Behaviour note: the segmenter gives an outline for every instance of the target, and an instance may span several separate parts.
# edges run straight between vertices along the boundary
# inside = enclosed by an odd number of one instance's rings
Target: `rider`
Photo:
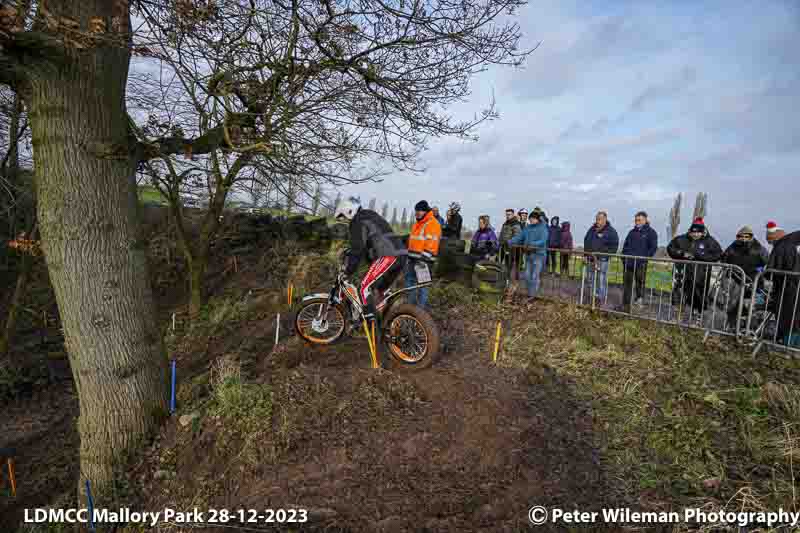
[[[363,257],[372,263],[362,281],[359,292],[362,303],[365,307],[364,319],[374,318],[376,311],[376,302],[402,271],[405,267],[408,253],[401,238],[395,234],[387,221],[374,211],[362,208],[358,199],[352,197],[340,203],[333,216],[337,220],[349,220],[350,249],[347,255],[344,273],[347,277],[354,274]],[[373,291],[378,293],[377,298]]]

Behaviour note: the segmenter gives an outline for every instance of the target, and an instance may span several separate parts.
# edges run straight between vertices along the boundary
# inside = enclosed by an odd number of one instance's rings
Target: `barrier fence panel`
[[[597,253],[588,254],[583,251],[548,249],[547,253],[555,258],[534,266],[541,269],[537,296],[553,298],[614,313],[727,335],[739,337],[746,327],[743,312],[746,307],[747,278],[740,267],[733,265],[666,258],[653,258]],[[509,252],[499,254],[499,259],[519,271],[520,291],[526,284],[531,271],[527,270],[531,249],[514,247]],[[511,283],[517,282],[512,272]],[[518,254],[515,263],[514,252]]]
[[[790,352],[800,352],[800,281],[800,273],[768,269],[759,274],[753,282],[753,289],[749,295],[746,317],[746,324],[740,338],[755,345],[754,355],[765,345],[775,349]]]

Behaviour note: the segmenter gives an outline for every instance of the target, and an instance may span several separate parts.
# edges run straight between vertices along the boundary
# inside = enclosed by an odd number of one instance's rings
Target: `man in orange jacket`
[[[416,222],[411,231],[408,243],[408,253],[409,261],[406,268],[405,278],[406,288],[431,279],[430,270],[438,255],[442,230],[440,225],[427,201],[423,200],[415,204],[415,214]],[[409,303],[416,304],[424,308],[428,306],[428,291],[426,286],[417,290],[409,292]]]

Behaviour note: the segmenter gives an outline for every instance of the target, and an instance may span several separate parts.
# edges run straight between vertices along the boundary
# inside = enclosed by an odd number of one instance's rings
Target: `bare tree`
[[[693,219],[704,218],[708,215],[707,208],[708,194],[703,192],[699,192],[696,197],[695,204],[693,212]]]
[[[368,209],[375,211],[376,205],[377,200],[374,196],[370,201],[368,207]]]
[[[669,225],[667,229],[669,235],[673,238],[677,236],[680,226],[681,220],[682,198],[682,193],[679,193],[675,199],[669,214]]]
[[[388,202],[384,202],[384,203],[381,209],[381,214],[382,218],[387,219],[388,217],[388,213],[389,207]]]
[[[401,222],[400,223],[402,228],[405,228],[407,225],[407,218],[408,220],[407,212],[407,208],[404,208],[402,212],[401,218]]]
[[[397,211],[398,211],[396,206],[395,208],[394,206],[390,225],[391,224],[393,227],[397,226],[398,222]]]
[[[317,216],[319,215],[320,206],[322,194],[321,187],[318,183],[313,197],[312,210],[312,215]]]

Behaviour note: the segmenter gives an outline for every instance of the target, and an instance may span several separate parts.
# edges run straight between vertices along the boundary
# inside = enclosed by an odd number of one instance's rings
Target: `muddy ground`
[[[236,509],[301,506],[314,511],[306,530],[381,531],[516,531],[527,528],[527,509],[534,504],[592,510],[616,503],[595,444],[591,408],[571,395],[570,384],[548,369],[522,371],[490,364],[492,327],[467,309],[440,301],[435,313],[443,333],[443,354],[433,367],[420,373],[397,374],[371,369],[365,340],[359,338],[319,351],[285,336],[291,319],[285,316],[281,348],[273,350],[275,299],[255,297],[250,312],[215,329],[185,334],[172,348],[180,369],[181,391],[204,379],[219,356],[234,354],[241,362],[245,381],[269,388],[274,393],[273,425],[292,414],[291,444],[276,446],[272,436],[256,446],[256,460],[230,461],[231,453],[242,453],[248,436],[241,432],[232,435],[201,408],[202,417],[189,430],[178,423],[178,416],[194,408],[191,390],[182,411],[169,420],[153,446],[144,451],[131,470],[135,486],[133,498],[144,509],[201,502],[201,506]],[[0,445],[15,456],[18,498],[0,498],[0,531],[14,531],[25,509],[70,500],[77,482],[77,399],[67,368],[41,381],[27,393],[4,404]],[[218,292],[232,294],[260,287],[255,259],[250,269],[225,273]],[[160,314],[166,322],[174,310],[182,317],[186,304],[171,290],[155,291],[162,296]],[[210,274],[218,280],[227,266],[225,262]],[[29,334],[18,341],[36,348]]]

